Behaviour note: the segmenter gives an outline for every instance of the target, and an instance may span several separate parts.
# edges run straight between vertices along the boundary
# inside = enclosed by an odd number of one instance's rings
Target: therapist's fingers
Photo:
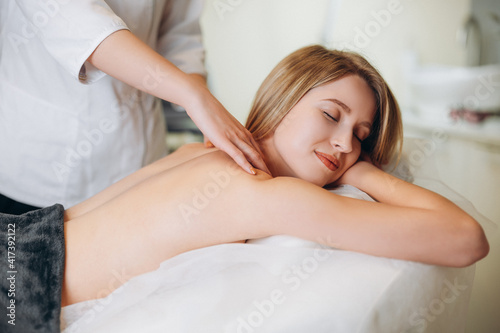
[[[223,148],[219,148],[224,151],[243,169],[249,173],[255,176],[256,172],[252,164],[248,162],[248,160],[245,155],[239,148],[234,145],[233,145]]]
[[[242,168],[247,172],[251,174],[255,174],[254,167],[268,173],[270,173],[264,161],[257,143],[253,139],[250,133],[236,120],[234,122],[230,119],[216,119],[216,121],[212,118],[212,123],[208,121],[204,123],[201,129],[205,136],[204,142],[206,147],[216,147],[226,153]]]
[[[265,163],[263,157],[263,155],[258,145],[250,134],[249,132],[245,138],[237,137],[231,142],[236,146],[238,150],[242,152],[248,162],[255,167],[269,174],[271,174]]]
[[[241,167],[250,174],[255,174],[254,167],[269,173],[269,171],[265,163],[258,145],[248,130],[230,113],[223,106],[208,90],[205,86],[201,85],[199,81],[193,80],[194,96],[185,107],[188,114],[204,135],[206,145],[209,141],[217,148],[225,152]]]
[[[206,148],[213,148],[215,147],[210,140],[207,139],[209,138],[204,137],[204,144]]]
[[[254,140],[255,147],[258,151],[258,156],[255,155],[255,148],[252,154],[252,146],[247,144],[243,141],[241,141],[238,146],[234,145],[230,145],[224,148],[225,152],[233,158],[237,164],[251,174],[255,174],[253,169],[253,165],[252,160],[256,160],[257,166],[259,163],[259,158],[262,159],[260,150]],[[213,148],[216,146],[204,135],[204,146],[207,148]],[[264,165],[259,167],[264,169],[262,170],[268,170],[264,162]],[[249,139],[253,140],[253,136]],[[237,148],[239,147],[246,147],[244,148]],[[246,155],[244,151],[248,152]]]
[[[271,175],[270,171],[264,161],[263,156],[264,156],[256,141],[254,139],[251,133],[249,137],[250,141],[250,148],[254,148],[255,149],[250,149],[250,154],[248,155],[248,159],[249,159],[251,163],[259,169]]]
[[[218,135],[210,142],[221,150],[227,153],[237,164],[250,174],[255,174],[254,167],[270,174],[270,172],[265,163],[258,145],[248,131],[240,124],[241,128],[233,129],[233,131],[225,132],[225,136]]]

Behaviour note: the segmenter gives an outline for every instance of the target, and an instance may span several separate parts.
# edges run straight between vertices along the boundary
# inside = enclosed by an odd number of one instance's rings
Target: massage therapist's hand
[[[210,92],[201,78],[201,76],[189,75],[183,72],[127,30],[120,30],[110,35],[99,45],[88,59],[89,62],[102,71],[134,87],[152,95],[184,107],[191,118],[208,139],[217,147],[229,155],[246,171],[253,174],[252,165],[264,171],[268,171],[257,145],[250,133],[222,106]]]
[[[191,75],[193,87],[191,90],[195,92],[191,103],[185,106],[187,113],[202,132],[211,144],[228,154],[241,167],[250,174],[255,174],[253,167],[257,168],[268,173],[270,173],[262,157],[262,154],[251,134],[241,124],[237,119],[233,117],[209,91],[201,79],[196,76]]]

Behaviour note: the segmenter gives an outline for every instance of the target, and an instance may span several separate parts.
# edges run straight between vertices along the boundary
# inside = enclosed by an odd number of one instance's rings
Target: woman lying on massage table
[[[268,76],[258,92],[246,126],[259,144],[272,175],[259,171],[254,177],[240,169],[230,157],[215,148],[207,149],[201,144],[189,145],[125,178],[92,198],[64,211],[65,263],[62,291],[62,306],[105,296],[114,290],[109,285],[117,271],[129,278],[157,269],[162,261],[184,252],[213,245],[281,234],[286,234],[318,242],[332,247],[375,255],[439,265],[460,267],[472,264],[487,255],[489,248],[481,226],[471,217],[448,200],[434,193],[398,179],[375,167],[387,161],[400,149],[402,127],[398,105],[386,83],[374,68],[361,57],[351,53],[327,50],[320,46],[312,46],[298,50],[283,60]],[[370,202],[338,196],[322,188],[330,184],[350,184],[368,193],[379,202]]]
[[[213,245],[281,234],[296,236],[338,248],[382,256],[448,266],[467,266],[484,257],[489,249],[482,229],[477,222],[452,203],[436,194],[392,177],[369,162],[359,160],[362,150],[366,150],[376,165],[387,160],[400,139],[401,127],[398,106],[385,82],[370,65],[359,57],[347,53],[327,51],[317,46],[299,50],[283,60],[264,82],[257,95],[247,126],[259,144],[272,175],[260,171],[253,177],[242,170],[224,153],[215,149],[205,149],[201,144],[190,145],[126,178],[93,198],[67,210],[65,215],[66,263],[62,300],[64,305],[105,296],[97,293],[108,288],[113,272],[124,271],[131,277],[156,269],[162,261],[187,251]],[[374,197],[379,204],[336,196],[320,187],[333,183],[353,185]]]

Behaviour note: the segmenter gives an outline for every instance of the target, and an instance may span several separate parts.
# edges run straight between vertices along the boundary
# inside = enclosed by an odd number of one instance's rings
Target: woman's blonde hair
[[[342,78],[348,75],[356,75],[365,80],[368,85],[373,91],[376,101],[377,109],[370,136],[362,142],[362,150],[369,153],[374,162],[380,164],[389,162],[395,153],[401,154],[402,140],[402,125],[401,116],[398,104],[386,82],[374,67],[360,55],[352,52],[333,50],[329,50],[319,45],[314,45],[299,49],[285,58],[274,68],[261,85],[257,93],[245,127],[251,132],[256,140],[260,140],[273,133],[282,120],[292,108],[307,92],[316,87]]]

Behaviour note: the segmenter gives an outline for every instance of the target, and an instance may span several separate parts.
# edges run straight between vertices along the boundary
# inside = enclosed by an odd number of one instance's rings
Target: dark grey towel
[[[60,332],[61,293],[64,270],[65,254],[64,225],[63,217],[64,209],[62,205],[56,205],[27,213],[19,216],[4,214],[0,214],[0,311],[0,332],[45,333]]]

